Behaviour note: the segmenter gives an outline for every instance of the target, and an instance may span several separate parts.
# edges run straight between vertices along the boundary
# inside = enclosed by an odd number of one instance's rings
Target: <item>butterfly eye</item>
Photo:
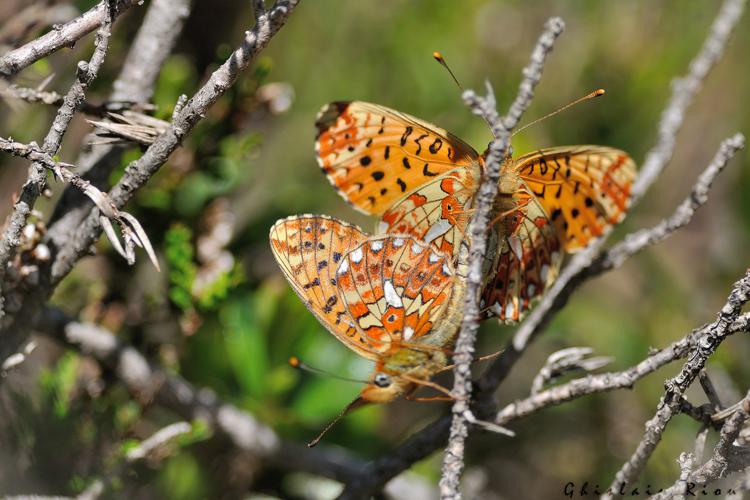
[[[391,380],[389,376],[383,373],[377,373],[374,378],[373,381],[376,386],[381,388],[385,388],[391,385]]]

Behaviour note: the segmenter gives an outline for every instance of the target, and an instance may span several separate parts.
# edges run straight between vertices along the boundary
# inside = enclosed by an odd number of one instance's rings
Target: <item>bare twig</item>
[[[121,209],[140,187],[144,185],[180,144],[182,140],[205,115],[209,107],[225,93],[254,58],[268,43],[283,25],[297,4],[299,0],[278,0],[272,8],[256,19],[256,25],[246,33],[242,43],[216,71],[186,105],[171,126],[149,147],[141,158],[131,163],[120,180],[108,194],[116,209]],[[40,282],[42,286],[34,287],[24,296],[21,307],[6,327],[4,340],[0,345],[0,356],[13,354],[28,333],[28,325],[36,315],[59,282],[89,250],[103,230],[102,221],[98,210],[94,210],[83,222],[73,227],[68,227],[68,233],[60,235],[56,246],[59,250],[49,269],[44,269]]]
[[[150,362],[136,349],[122,342],[113,334],[96,325],[74,321],[60,311],[45,308],[35,329],[64,342],[94,357],[117,377],[139,401],[154,402],[174,412],[187,421],[202,420],[216,434],[226,439],[235,447],[254,456],[266,458],[278,467],[288,470],[299,470],[309,472],[342,481],[348,481],[365,467],[357,458],[337,449],[330,449],[323,445],[313,449],[280,439],[271,428],[260,422],[250,414],[229,403],[222,401],[209,389],[195,387],[184,379]]]
[[[453,406],[453,418],[448,445],[445,452],[440,485],[441,497],[447,499],[460,499],[459,482],[464,465],[464,443],[468,433],[467,417],[471,392],[471,363],[473,359],[475,341],[480,319],[479,302],[483,282],[482,267],[487,247],[487,236],[492,210],[497,193],[501,167],[509,151],[511,133],[533,98],[534,89],[541,79],[543,67],[556,39],[565,28],[561,18],[552,18],[547,21],[545,28],[532,53],[529,64],[523,70],[523,77],[517,96],[504,117],[498,117],[494,95],[491,86],[487,83],[487,95],[483,98],[470,91],[464,92],[464,100],[474,113],[480,115],[490,124],[494,137],[486,156],[484,176],[474,203],[475,212],[469,227],[471,245],[469,251],[468,274],[464,314],[456,346],[453,395],[457,399]]]
[[[48,91],[23,87],[13,84],[6,84],[0,80],[0,96],[9,99],[18,99],[30,103],[39,103],[58,106],[62,105],[64,101],[64,96],[54,91]],[[95,104],[84,101],[80,106],[80,111],[84,113],[99,116],[103,116],[110,112],[122,112],[126,110],[130,110],[153,111],[156,107],[150,104],[131,101],[116,101],[110,100],[100,104]]]
[[[647,247],[662,241],[675,231],[689,223],[698,208],[705,204],[708,199],[708,193],[714,181],[723,170],[739,149],[745,148],[745,138],[742,134],[738,133],[733,136],[724,140],[709,166],[702,173],[693,187],[688,197],[681,203],[670,217],[662,221],[654,227],[640,230],[626,236],[623,241],[615,245],[610,249],[601,253],[591,264],[586,275],[590,277],[597,275],[606,270],[619,267],[629,257]]]
[[[622,371],[592,375],[565,383],[511,403],[498,412],[496,423],[504,425],[548,407],[558,405],[582,396],[624,388],[631,388],[637,381],[664,366],[679,359],[683,359],[687,357],[691,349],[712,325],[708,324],[694,330],[687,335],[671,344],[667,347],[651,354],[642,361],[628,369]],[[745,314],[732,323],[727,332],[727,335],[742,332],[750,332],[750,327],[747,322],[750,318],[750,314]]]
[[[42,150],[49,155],[53,155],[57,153],[64,135],[76,111],[84,99],[86,90],[90,84],[96,77],[106,55],[114,13],[107,9],[101,27],[97,31],[94,52],[89,62],[79,61],[77,68],[77,78],[67,93],[51,127],[43,143]],[[35,162],[30,166],[28,178],[21,189],[21,193],[6,224],[0,244],[0,284],[1,286],[8,263],[20,242],[20,235],[28,217],[44,187],[46,180],[46,173],[43,165]],[[0,318],[3,313],[0,308]]]
[[[171,424],[161,429],[146,439],[142,441],[135,447],[128,450],[125,455],[127,462],[133,462],[144,458],[158,449],[164,446],[180,436],[190,433],[193,427],[186,421]]]
[[[214,72],[204,86],[190,99],[174,122],[146,151],[143,156],[128,166],[123,177],[110,192],[110,196],[119,209],[132,197],[136,190],[146,183],[180,144],[183,138],[205,114],[207,109],[229,88],[253,59],[268,43],[272,37],[281,27],[297,4],[297,0],[278,0],[272,8],[257,19],[256,26],[245,34],[244,41],[221,67]],[[68,273],[99,235],[101,230],[97,215],[92,213],[69,238],[67,243],[57,256],[51,270],[51,282],[53,286]]]
[[[72,46],[81,38],[107,23],[111,16],[115,16],[132,6],[141,2],[135,0],[103,0],[94,7],[79,17],[22,46],[5,54],[0,57],[0,76],[9,77],[19,72],[33,63],[63,48]]]
[[[2,138],[0,138],[0,149],[31,160],[54,173],[56,177],[78,189],[94,202],[101,214],[100,219],[106,234],[116,251],[132,265],[135,261],[134,246],[136,245],[144,249],[157,270],[161,269],[149,239],[138,220],[130,214],[117,208],[107,194],[101,191],[93,185],[70,170],[71,165],[58,162],[35,144],[24,144]],[[122,230],[122,235],[125,245],[121,245],[112,225],[111,221],[117,222]]]
[[[51,5],[36,4],[29,5],[6,21],[0,27],[0,49],[4,52],[8,45],[15,45],[21,42],[21,40],[32,32],[42,28],[68,22],[79,16],[80,12],[72,5],[65,4]]]
[[[734,444],[750,412],[750,392],[740,403],[739,408],[722,426],[719,441],[716,445],[710,459],[700,467],[687,473],[683,480],[682,476],[673,486],[654,496],[654,500],[664,500],[688,493],[692,489],[697,490],[713,481],[726,476],[730,473],[742,470],[750,466],[750,453],[746,450],[741,450]]]
[[[142,26],[134,40],[123,65],[120,75],[113,84],[113,92],[110,100],[117,101],[129,101],[143,103],[149,102],[153,94],[154,84],[161,70],[163,62],[171,51],[177,39],[190,12],[192,0],[153,0],[150,4],[145,16]]]
[[[653,418],[646,423],[645,432],[638,446],[633,454],[617,473],[610,488],[612,492],[620,491],[622,485],[627,486],[637,479],[660,440],[665,428],[673,416],[679,413],[681,399],[688,386],[693,382],[705,365],[707,359],[730,333],[732,326],[740,316],[741,309],[750,299],[750,269],[743,278],[736,282],[728,299],[718,316],[717,320],[706,327],[705,331],[698,339],[680,373],[666,382],[666,391]],[[603,498],[612,498],[612,495],[604,495]]]
[[[149,4],[148,11],[129,51],[122,69],[113,84],[113,91],[109,97],[109,102],[142,102],[142,106],[152,96],[158,73],[171,52],[183,29],[185,16],[189,14],[192,0],[155,0]],[[86,197],[81,196],[76,189],[66,189],[58,202],[50,219],[48,235],[50,245],[59,248],[65,245],[71,232],[80,225],[91,209]],[[100,189],[105,189],[110,175],[115,166],[120,164],[121,149],[110,145],[91,148],[85,146],[75,163],[79,174]],[[155,44],[151,41],[155,38],[160,42]],[[164,7],[165,2],[169,4],[170,9]]]
[[[594,371],[608,364],[612,361],[612,357],[597,357],[587,358],[594,350],[590,348],[572,347],[555,352],[548,357],[547,361],[532,382],[531,389],[531,395],[538,394],[546,385],[565,374],[576,371]]]

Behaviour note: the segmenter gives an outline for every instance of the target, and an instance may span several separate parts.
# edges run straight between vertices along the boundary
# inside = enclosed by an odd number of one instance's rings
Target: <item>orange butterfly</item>
[[[472,204],[484,166],[484,157],[457,137],[440,128],[411,116],[376,104],[356,102],[333,102],[323,107],[316,121],[318,131],[315,148],[319,165],[343,198],[361,212],[382,217],[377,232],[411,234],[454,256],[465,236]],[[556,279],[565,252],[579,251],[623,218],[628,207],[630,190],[636,172],[633,160],[623,151],[601,146],[572,146],[539,150],[516,159],[508,158],[503,165],[491,237],[495,247],[487,261],[487,276],[482,298],[482,308],[486,316],[495,316],[504,321],[517,321]]]
[[[302,215],[279,220],[270,230],[270,239],[272,252],[283,273],[301,299],[326,329],[359,355],[376,362],[375,370],[358,397],[341,414],[363,404],[388,402],[405,393],[410,394],[420,385],[443,389],[429,381],[430,377],[446,367],[458,327],[465,280],[457,275],[465,271],[460,264],[455,271],[451,257],[412,236],[393,235],[369,236],[356,227],[326,216]]]

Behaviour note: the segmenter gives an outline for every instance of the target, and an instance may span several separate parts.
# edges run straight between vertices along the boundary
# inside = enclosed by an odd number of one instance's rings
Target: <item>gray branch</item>
[[[487,96],[479,97],[472,91],[464,92],[464,100],[474,113],[484,118],[490,126],[494,137],[486,157],[484,175],[473,207],[475,211],[468,229],[470,236],[467,285],[463,317],[455,349],[454,387],[452,393],[456,400],[452,408],[453,416],[448,444],[445,451],[440,484],[441,499],[460,499],[459,484],[464,465],[464,446],[468,431],[467,412],[471,412],[469,405],[472,389],[470,366],[474,355],[474,346],[480,319],[480,306],[479,302],[484,280],[482,270],[487,248],[488,231],[500,178],[501,167],[509,153],[511,133],[533,99],[534,89],[541,79],[544,64],[557,38],[565,28],[561,18],[550,18],[531,55],[530,61],[523,71],[523,77],[517,96],[504,117],[499,117],[496,108],[495,98],[491,86],[487,82]]]
[[[146,183],[166,161],[171,154],[180,145],[182,140],[205,115],[208,109],[227,91],[253,59],[267,44],[283,25],[299,0],[278,0],[272,9],[258,18],[254,28],[246,32],[242,45],[236,49],[225,63],[215,71],[201,89],[189,100],[173,123],[145,152],[142,157],[128,165],[123,176],[110,192],[110,197],[119,208],[129,201],[136,191]],[[97,215],[93,212],[70,237],[69,244],[65,246],[57,256],[51,270],[51,280],[53,287],[66,275],[100,235],[101,229]]]
[[[680,204],[672,215],[651,228],[639,230],[626,236],[623,241],[615,245],[610,249],[601,253],[591,265],[587,273],[591,277],[595,276],[606,270],[619,267],[629,257],[647,247],[662,241],[678,229],[688,224],[697,210],[708,200],[708,193],[713,183],[739,149],[745,148],[745,138],[742,134],[738,133],[733,136],[724,140],[709,166],[702,173],[693,187],[688,197]]]
[[[135,0],[103,0],[94,7],[77,18],[59,27],[54,28],[48,33],[14,50],[8,52],[0,57],[0,76],[9,77],[17,73],[37,61],[63,48],[72,46],[81,38],[104,25],[110,17],[110,2],[113,10],[112,14],[115,16],[132,6],[142,2]]]
[[[0,80],[0,96],[9,99],[15,99],[24,101],[30,103],[40,103],[48,105],[61,106],[64,101],[64,96],[54,91],[48,91],[23,87],[13,84],[5,84]],[[82,102],[79,108],[81,112],[92,115],[103,116],[110,112],[119,112],[132,109],[144,111],[151,111],[156,108],[152,105],[133,101],[122,100],[120,101],[110,100],[100,104],[94,104],[86,101]]]
[[[278,467],[287,470],[300,470],[347,482],[365,467],[358,459],[338,449],[319,446],[313,449],[283,440],[270,428],[245,411],[219,399],[214,392],[207,388],[197,388],[183,378],[150,362],[135,348],[119,340],[116,335],[94,324],[76,322],[57,309],[45,309],[35,328],[39,331],[74,347],[83,353],[92,356],[108,369],[112,371],[138,401],[157,404],[172,411],[186,421],[201,419],[217,435],[227,440],[232,446],[255,457],[264,458]]]
[[[693,491],[698,491],[704,486],[733,472],[741,471],[750,466],[750,450],[736,445],[735,441],[739,435],[743,425],[747,421],[750,410],[750,391],[740,403],[738,410],[733,413],[722,426],[718,442],[715,447],[711,458],[705,463],[694,471],[689,471],[684,478],[680,478],[673,486],[654,496],[653,500],[665,500],[679,496],[683,497]]]
[[[741,308],[750,300],[750,269],[743,278],[736,282],[726,303],[719,313],[716,321],[707,326],[703,335],[698,339],[680,373],[665,383],[666,391],[660,402],[655,415],[646,424],[644,434],[634,453],[616,474],[610,490],[615,493],[620,490],[622,485],[627,486],[637,479],[658,444],[667,425],[673,416],[679,413],[681,400],[686,390],[696,378],[710,356],[731,332],[732,325],[740,319]],[[601,498],[615,498],[612,493]]]
[[[113,84],[113,91],[109,97],[109,102],[140,102],[141,106],[146,106],[145,101],[151,98],[159,72],[172,51],[175,44],[183,29],[185,19],[191,8],[192,0],[154,0],[149,7],[143,22],[135,37],[133,46],[129,50],[123,67]],[[48,224],[48,236],[50,245],[58,248],[65,245],[71,232],[80,225],[91,209],[90,203],[75,190],[66,189],[57,204]],[[122,149],[111,145],[84,148],[75,163],[79,173],[100,189],[104,189],[112,171],[120,162]],[[153,45],[147,40],[153,36],[157,36],[160,43]],[[165,8],[165,2],[170,4],[172,8]]]
[[[162,67],[164,61],[172,49],[191,10],[191,0],[152,0],[141,27],[136,36],[126,58],[120,75],[113,84],[113,91],[110,97],[111,101],[127,101],[143,103],[150,101],[153,94],[154,85]]]
[[[226,62],[215,71],[204,85],[183,108],[168,130],[159,137],[145,152],[142,157],[130,164],[120,180],[108,194],[116,209],[121,209],[139,188],[143,186],[179,146],[183,139],[206,114],[208,109],[225,93],[254,58],[269,42],[283,25],[299,0],[277,0],[273,7],[257,18],[254,28],[246,32],[242,43],[231,55]],[[91,246],[100,235],[103,229],[99,211],[95,209],[83,222],[70,230],[65,238],[59,242],[58,250],[49,269],[45,269],[40,281],[40,286],[31,288],[24,297],[22,306],[5,328],[4,342],[0,344],[0,360],[16,352],[28,333],[29,324],[38,313],[57,285],[72,269],[81,257],[88,253]]]
[[[66,95],[59,109],[51,127],[45,138],[42,149],[46,153],[51,156],[56,154],[60,146],[63,137],[75,113],[85,98],[85,92],[91,83],[96,77],[105,57],[110,35],[111,26],[114,14],[107,10],[103,23],[97,32],[94,52],[89,62],[79,61],[77,68],[77,78]],[[44,165],[35,162],[30,166],[28,178],[22,187],[20,195],[14,206],[0,241],[0,286],[2,286],[3,278],[8,264],[20,242],[20,235],[28,217],[43,189],[46,181],[46,173]],[[0,319],[3,312],[0,303]]]
[[[558,405],[587,395],[621,389],[632,388],[637,381],[670,363],[687,357],[692,346],[696,345],[699,339],[706,334],[710,325],[704,325],[666,347],[653,353],[637,364],[623,371],[591,375],[562,384],[509,404],[499,411],[496,418],[496,424],[505,425],[511,422],[525,417],[545,408]],[[743,314],[728,329],[727,335],[742,332],[750,332],[750,314]]]

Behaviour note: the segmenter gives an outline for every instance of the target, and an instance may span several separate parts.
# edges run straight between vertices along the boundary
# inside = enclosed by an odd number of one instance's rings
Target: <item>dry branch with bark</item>
[[[614,372],[591,374],[609,360],[593,356],[587,347],[552,354],[532,383],[527,397],[498,406],[494,394],[530,345],[582,284],[623,264],[630,257],[662,241],[690,222],[696,211],[708,201],[712,184],[746,142],[741,133],[725,139],[682,203],[657,225],[632,231],[618,243],[604,249],[605,237],[572,259],[548,293],[515,332],[504,352],[477,380],[472,381],[472,364],[479,321],[479,297],[488,230],[502,163],[510,148],[510,135],[531,102],[547,58],[564,27],[562,18],[549,19],[524,69],[517,96],[502,116],[489,82],[484,97],[467,90],[462,96],[467,106],[489,124],[493,136],[469,231],[471,235],[467,296],[456,348],[452,410],[390,452],[370,462],[332,447],[307,448],[285,440],[253,415],[219,399],[210,389],[198,387],[151,360],[104,328],[73,319],[46,304],[57,287],[104,232],[121,255],[133,263],[135,246],[142,246],[157,268],[159,264],[147,236],[149,229],[123,210],[138,189],[146,185],[220,97],[225,94],[282,27],[297,6],[298,0],[252,1],[255,17],[242,41],[192,97],[180,100],[171,121],[152,133],[142,156],[128,165],[122,178],[111,188],[105,182],[123,152],[113,145],[84,151],[72,164],[55,158],[73,116],[79,112],[105,117],[111,112],[148,110],[157,77],[191,10],[191,0],[153,0],[107,101],[99,105],[87,102],[86,92],[101,68],[118,15],[139,2],[108,0],[44,35],[0,56],[0,75],[10,79],[33,63],[97,31],[91,60],[77,63],[76,78],[66,95],[0,81],[0,96],[59,107],[42,146],[0,138],[0,151],[31,160],[27,178],[4,227],[0,247],[0,358],[3,373],[21,364],[29,350],[24,348],[33,329],[93,357],[142,404],[163,406],[188,421],[200,419],[217,435],[239,451],[283,469],[308,472],[345,483],[341,498],[367,498],[383,489],[388,482],[446,444],[440,486],[441,498],[459,499],[466,444],[470,431],[510,425],[537,412],[593,394],[631,387],[669,362],[684,361],[680,372],[665,382],[665,391],[631,456],[620,468],[603,498],[613,498],[639,479],[669,423],[681,413],[702,423],[703,448],[708,431],[716,430],[720,439],[704,463],[702,453],[687,452],[679,458],[681,474],[658,498],[685,496],[691,485],[704,485],[750,466],[750,448],[737,440],[750,412],[750,394],[722,409],[703,370],[721,343],[731,335],[750,332],[750,314],[741,312],[750,299],[750,272],[736,282],[715,320],[697,328],[629,368]],[[725,0],[698,55],[691,61],[687,74],[673,82],[671,97],[661,116],[655,144],[646,156],[633,189],[633,204],[642,199],[674,155],[677,134],[687,117],[687,111],[713,66],[717,63],[745,8],[745,0]],[[33,280],[18,268],[17,254],[30,216],[51,174],[68,185],[51,217],[45,237],[39,242],[49,253],[34,263]],[[139,460],[189,429],[187,422],[175,422],[132,450],[128,460]],[[688,401],[686,390],[699,379],[713,404],[697,406]],[[557,377],[577,370],[586,375],[554,386]],[[86,492],[94,499],[108,488],[106,478]],[[735,491],[750,490],[748,477],[739,477]],[[117,124],[98,121],[100,127],[117,134]],[[124,246],[111,225],[120,224]]]

